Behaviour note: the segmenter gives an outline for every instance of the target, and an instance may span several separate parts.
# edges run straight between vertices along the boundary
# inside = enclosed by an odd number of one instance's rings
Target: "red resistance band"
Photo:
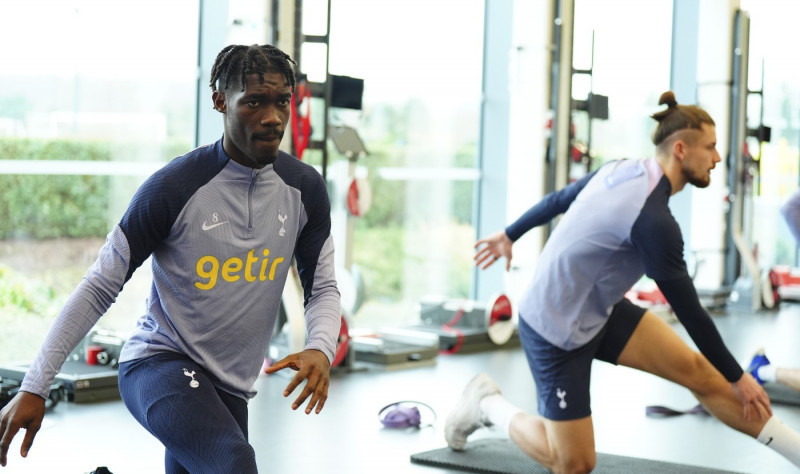
[[[439,353],[444,354],[456,354],[461,348],[464,341],[464,335],[458,328],[454,327],[458,322],[464,313],[464,309],[461,307],[450,321],[441,327],[444,331],[455,335],[457,339],[455,344],[449,349],[440,350]]]
[[[308,145],[310,134],[310,106],[311,90],[305,82],[299,82],[291,100],[291,110],[292,130],[293,140],[295,147],[295,152],[298,158],[302,159],[303,153]],[[305,102],[306,106],[306,112],[304,116],[300,117],[300,106]]]

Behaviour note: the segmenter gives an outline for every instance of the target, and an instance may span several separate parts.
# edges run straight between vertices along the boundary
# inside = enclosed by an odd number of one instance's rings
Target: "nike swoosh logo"
[[[223,221],[225,222],[221,222],[214,224],[208,225],[205,221],[202,225],[202,230],[205,231],[212,229],[219,226],[227,223],[229,221]]]

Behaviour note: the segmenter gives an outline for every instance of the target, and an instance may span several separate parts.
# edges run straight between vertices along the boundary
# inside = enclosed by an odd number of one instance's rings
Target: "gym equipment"
[[[331,82],[331,98],[330,107],[335,108],[344,108],[356,110],[361,110],[362,108],[364,85],[364,80],[359,78],[354,78],[349,76],[329,75],[329,79]]]
[[[723,283],[732,286],[731,303],[748,306],[754,311],[774,308],[776,302],[769,274],[759,267],[756,254],[759,243],[753,241],[752,231],[754,224],[754,200],[760,190],[760,154],[755,157],[750,154],[750,147],[747,142],[748,138],[759,148],[771,139],[771,129],[763,124],[764,112],[763,90],[764,80],[764,67],[762,61],[761,76],[761,89],[752,91],[749,87],[750,29],[750,16],[744,11],[738,10],[734,18],[731,95],[731,115],[728,144],[730,149],[727,159],[727,186],[730,191],[726,199],[729,204],[725,212],[726,225],[725,240],[724,278]],[[748,127],[748,105],[753,96],[759,96],[760,106],[759,123],[756,128]]]
[[[637,305],[646,309],[665,321],[670,323],[678,321],[664,295],[654,282],[646,281],[642,281],[634,285],[632,289],[625,293],[625,297]]]
[[[789,300],[796,301],[800,300],[800,269],[785,265],[777,265],[769,270],[771,282],[776,289],[777,294],[774,297],[776,301],[783,300]],[[774,275],[776,281],[771,281]]]
[[[300,75],[297,80],[297,85],[294,93],[291,98],[291,115],[292,125],[291,127],[294,151],[297,157],[302,160],[303,153],[308,146],[311,134],[310,118],[311,114],[310,104],[312,95],[310,86],[306,75]],[[306,108],[301,114],[301,107]]]
[[[92,366],[78,360],[67,360],[63,365],[60,372],[55,376],[56,390],[64,390],[68,402],[82,403],[95,402],[109,400],[116,400],[120,398],[118,386],[118,376],[117,369],[104,366]],[[21,382],[30,367],[30,363],[11,363],[0,366],[0,378],[7,381],[16,380]],[[51,386],[51,398],[55,396],[57,400],[50,400],[55,403],[63,398],[64,394],[53,395]]]
[[[507,439],[485,438],[467,443],[464,451],[455,451],[448,447],[414,454],[410,456],[411,463],[472,472],[503,474],[518,474],[549,473],[550,471],[524,454],[514,443]],[[593,473],[604,474],[602,473],[615,474],[623,472],[630,472],[656,474],[691,473],[701,474],[708,473],[725,474],[731,472],[681,464],[601,453],[597,453],[597,463]]]
[[[423,365],[428,366],[435,364],[435,359],[439,351],[439,340],[437,336],[423,331],[394,328],[388,328],[377,331],[359,330],[353,331],[351,341],[355,351],[355,359],[360,362],[380,364],[389,368],[409,368]]]
[[[67,362],[82,362],[92,366],[106,366],[115,369],[118,367],[118,361],[122,348],[125,343],[125,339],[108,330],[97,327],[91,330],[84,339],[70,354],[67,358]]]
[[[379,420],[384,427],[389,428],[419,428],[422,426],[433,426],[437,418],[436,414],[432,407],[422,402],[407,400],[392,403],[384,407],[379,411],[378,416]],[[422,416],[419,407],[423,407],[432,415],[432,419],[423,425],[422,422]]]
[[[796,406],[800,406],[800,392],[799,392],[779,383],[765,383],[763,386],[770,398],[770,401],[775,404],[782,404]]]
[[[368,155],[366,148],[356,129],[348,126],[331,126],[327,132],[337,151],[348,160],[339,160],[332,164],[328,181],[331,191],[331,206],[332,234],[336,242],[342,242],[337,247],[337,251],[335,255],[337,268],[352,269],[354,252],[353,243],[356,220],[365,215],[371,205],[371,188],[364,169],[358,169],[357,164],[358,160]]]
[[[19,388],[22,382],[21,376],[19,380],[5,379],[0,375],[0,410],[19,392]],[[49,396],[45,402],[45,410],[48,411],[52,410],[60,401],[67,398],[66,390],[62,382],[57,382],[52,384]]]
[[[570,132],[570,152],[569,177],[570,181],[577,180],[583,177],[591,171],[593,167],[592,144],[592,120],[609,120],[609,97],[592,92],[593,69],[595,45],[594,32],[592,32],[590,65],[588,69],[579,69],[573,68],[572,74],[588,76],[589,88],[586,99],[580,100],[572,99],[572,110],[585,112],[587,116],[587,126],[585,143],[577,139],[575,123],[571,117]]]
[[[332,367],[338,367],[345,361],[349,353],[350,338],[349,333],[349,327],[344,316],[342,314],[339,336],[337,340],[337,349],[333,360],[331,364]]]
[[[421,301],[420,317],[422,324],[411,328],[431,332],[439,336],[440,351],[451,354],[496,349],[502,346],[519,346],[519,339],[513,317],[514,311],[510,298],[503,294],[495,294],[485,305],[471,300]]]
[[[487,308],[485,320],[489,339],[495,344],[502,345],[509,341],[514,334],[513,311],[510,300],[505,294],[500,294],[493,298]]]
[[[119,399],[118,378],[117,370],[119,355],[125,340],[111,332],[95,327],[68,356],[55,378],[55,382],[51,389],[51,403],[53,404],[65,397],[69,402],[82,403]],[[0,379],[8,381],[22,381],[30,366],[29,362],[17,362],[0,365]],[[53,394],[54,389],[57,393]]]
[[[686,414],[695,414],[709,416],[711,415],[700,403],[692,408],[687,410],[680,410],[660,405],[651,405],[646,407],[646,416],[653,418],[663,418],[683,415]]]

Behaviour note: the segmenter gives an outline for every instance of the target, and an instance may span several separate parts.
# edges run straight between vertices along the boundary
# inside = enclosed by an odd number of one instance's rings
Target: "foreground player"
[[[136,419],[166,447],[165,466],[166,473],[257,473],[255,453],[248,441],[247,400],[255,395],[253,386],[265,358],[291,262],[294,257],[304,289],[308,340],[304,351],[290,355],[268,368],[271,373],[288,367],[298,371],[283,392],[286,397],[306,379],[305,387],[291,405],[295,410],[309,398],[305,413],[320,413],[327,398],[330,364],[334,357],[340,322],[340,298],[335,279],[329,198],[322,178],[313,168],[278,149],[290,116],[291,93],[295,84],[294,61],[276,47],[275,46],[227,46],[218,55],[211,73],[213,107],[222,114],[224,129],[223,139],[178,157],[148,179],[137,192],[122,219],[109,234],[98,258],[59,314],[21,386],[21,391],[0,413],[0,465],[6,466],[8,448],[19,429],[26,429],[20,452],[25,457],[41,424],[49,388],[65,359],[107,310],[135,270],[152,255],[153,283],[146,311],[121,352],[118,383],[124,403]]]
[[[554,472],[589,472],[595,467],[596,455],[589,396],[591,362],[594,358],[648,372],[687,387],[709,411],[729,426],[762,441],[800,467],[800,436],[773,416],[767,394],[752,376],[744,372],[725,346],[708,313],[701,306],[683,258],[683,242],[680,230],[668,207],[669,197],[689,184],[702,188],[710,184],[710,172],[721,159],[716,149],[715,123],[700,107],[678,105],[672,92],[665,92],[658,101],[669,108],[652,116],[658,123],[653,138],[656,149],[655,159],[614,161],[558,192],[551,193],[507,228],[477,242],[476,264],[485,269],[502,256],[510,269],[513,243],[529,230],[565,213],[543,249],[533,278],[519,305],[519,332],[537,388],[539,416],[523,412],[503,398],[494,382],[485,374],[478,375],[467,385],[456,408],[449,414],[444,433],[451,448],[461,451],[473,430],[488,424],[497,425],[528,455]],[[701,352],[693,351],[662,319],[624,299],[624,293],[645,274],[654,279]]]

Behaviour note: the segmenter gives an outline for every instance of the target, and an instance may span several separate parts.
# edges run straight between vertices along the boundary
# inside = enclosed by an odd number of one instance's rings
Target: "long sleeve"
[[[314,278],[311,294],[307,299],[305,310],[305,316],[307,331],[306,349],[316,349],[326,354],[331,362],[334,360],[341,323],[341,309],[340,294],[338,290],[334,270],[334,252],[332,238],[328,237],[320,253]]]
[[[700,351],[728,381],[733,382],[741,379],[742,369],[725,345],[709,314],[702,306],[683,258],[683,241],[679,226],[668,210],[669,188],[663,180],[664,185],[656,190],[646,204],[632,229],[631,240],[640,253],[646,274],[656,282],[680,321],[684,326]]]
[[[129,270],[130,252],[123,234],[117,225],[107,237],[105,245],[101,248],[98,258],[65,303],[47,334],[39,352],[23,380],[20,389],[47,398],[54,379],[67,357],[87,334],[116,299],[122,288]]]
[[[307,214],[308,220],[299,236],[295,250],[298,272],[304,291],[305,317],[307,332],[306,349],[316,349],[326,354],[330,362],[334,360],[341,321],[341,307],[340,296],[335,275],[334,248],[331,232],[330,207],[327,191],[321,176],[308,176],[302,187],[303,203]]]
[[[548,194],[538,203],[532,207],[505,229],[506,235],[513,241],[517,240],[528,231],[538,226],[546,223],[567,210],[576,197],[589,181],[596,173],[596,171],[590,173],[560,190]]]
[[[743,370],[724,343],[721,336],[707,311],[702,307],[690,277],[686,275],[680,279],[666,281],[662,280],[656,282],[679,319],[700,351],[723,376],[730,382],[738,381],[743,374]]]

